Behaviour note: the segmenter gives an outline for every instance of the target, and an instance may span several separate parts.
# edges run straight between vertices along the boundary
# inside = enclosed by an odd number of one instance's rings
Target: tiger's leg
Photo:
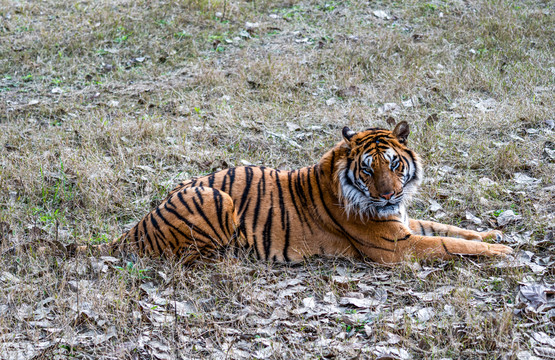
[[[234,240],[237,219],[233,201],[227,193],[212,188],[200,187],[183,188],[176,192],[135,226],[136,232],[130,231],[128,238],[137,241],[140,252],[156,255],[176,255],[187,258],[210,257],[216,254],[218,250],[227,245]]]
[[[415,255],[419,258],[431,259],[436,258],[445,259],[449,259],[459,255],[501,256],[509,254],[513,252],[511,248],[507,246],[499,244],[491,244],[483,242],[462,239],[449,237],[439,237],[412,235],[409,240],[405,251]]]
[[[109,245],[111,253],[132,252],[142,255],[148,255],[157,256],[164,255],[168,257],[179,256],[185,261],[190,261],[200,258],[210,258],[217,254],[219,250],[235,240],[237,219],[233,201],[227,193],[212,188],[202,187],[182,188],[175,192],[141,220],[130,230],[117,240]],[[103,249],[97,249],[105,252],[107,246],[105,244]]]
[[[413,256],[420,259],[450,259],[460,255],[493,256],[502,256],[512,253],[513,250],[508,246],[449,237],[431,236],[412,235],[401,238],[388,244],[382,243],[380,248],[372,250],[370,257],[375,261],[383,263],[397,263]]]
[[[468,230],[453,226],[430,221],[416,220],[410,219],[410,228],[413,234],[428,236],[442,236],[460,238],[471,240],[480,240],[491,239],[502,240],[502,234],[500,231],[494,230],[486,232],[480,232]]]

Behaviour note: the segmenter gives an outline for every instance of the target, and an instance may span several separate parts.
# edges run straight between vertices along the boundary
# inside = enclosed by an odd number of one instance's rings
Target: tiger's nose
[[[383,198],[387,200],[389,200],[394,194],[394,192],[388,192],[390,193],[386,193],[379,195]]]

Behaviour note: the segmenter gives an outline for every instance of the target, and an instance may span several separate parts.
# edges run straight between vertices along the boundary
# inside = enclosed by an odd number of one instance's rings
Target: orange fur
[[[502,233],[495,231],[481,233],[427,221],[411,220],[406,216],[406,208],[421,179],[421,168],[418,156],[405,146],[409,131],[407,122],[402,122],[393,130],[369,129],[357,134],[346,127],[343,131],[344,139],[326,153],[316,165],[290,171],[284,171],[254,166],[231,168],[180,183],[161,204],[121,237],[100,250],[115,252],[127,251],[152,255],[177,255],[189,260],[212,257],[227,246],[252,248],[258,258],[275,261],[300,261],[305,257],[318,254],[366,257],[381,263],[393,263],[401,261],[407,256],[448,259],[458,255],[504,255],[513,251],[510,247],[480,241],[489,237],[500,238]]]

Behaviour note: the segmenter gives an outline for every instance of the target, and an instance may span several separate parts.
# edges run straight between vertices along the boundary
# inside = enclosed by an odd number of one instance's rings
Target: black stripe
[[[261,257],[257,244],[256,235],[254,234],[252,235],[253,241],[253,245],[255,250],[256,256],[256,257],[259,261],[261,258]]]
[[[134,231],[134,237],[133,235],[134,241],[137,245],[138,244],[139,249],[141,253],[144,253],[144,245],[140,238],[139,237],[139,224],[138,224],[130,231]]]
[[[222,239],[220,235],[216,230],[204,212],[201,207],[196,201],[193,197],[193,204],[194,204],[196,209],[199,214],[216,235],[220,241],[221,244],[222,240]]]
[[[175,249],[177,248],[178,250],[181,246],[181,241],[179,241],[179,239],[176,235],[171,228],[168,228],[168,231],[172,236],[175,242],[175,248],[173,245],[172,248],[175,254]],[[171,240],[170,243],[171,245]]]
[[[220,228],[224,234],[225,232],[223,221],[223,198],[219,191],[215,189],[213,191],[213,197],[216,209],[217,215],[218,220]]]
[[[305,195],[304,188],[303,190],[302,183],[301,170],[297,170],[297,176],[295,180],[295,187],[303,208],[307,208],[307,199]]]
[[[409,179],[405,184],[405,185],[407,184],[415,178],[418,171],[418,166],[413,153],[409,150],[405,152],[411,159],[410,164],[411,162],[414,166],[414,173],[412,174],[410,174],[410,178]],[[410,171],[410,166],[409,169]]]
[[[304,216],[304,213],[302,214],[303,216],[301,216],[301,214],[295,198],[294,190],[292,186],[292,181],[293,183],[292,176],[292,172],[288,172],[288,187],[291,199],[291,201],[293,204],[299,221],[303,221],[303,219],[305,223],[310,226],[307,220]]]
[[[286,211],[284,201],[283,193],[281,185],[278,174],[276,172],[276,177],[275,181],[277,186],[278,191],[278,195],[280,210],[280,215],[282,227],[282,230],[285,229],[285,213]]]
[[[154,239],[155,239],[159,249],[160,249],[159,251],[162,251],[158,254],[163,256],[163,251],[162,249],[164,249],[168,248],[168,245],[165,243],[164,238],[160,233],[155,232],[153,235]],[[163,247],[159,246],[159,245],[161,241],[164,245]]]
[[[271,203],[270,207],[268,211],[268,215],[266,221],[264,225],[263,234],[263,242],[264,248],[265,260],[268,260],[270,254],[272,229],[273,213],[273,198],[271,193]]]
[[[420,227],[421,235],[425,235],[423,236],[427,235],[424,227],[420,221],[418,221],[418,223]]]
[[[245,219],[247,215],[247,212],[251,202],[251,198],[249,198],[245,206],[244,212],[239,214],[239,223],[238,230],[246,239],[247,237],[247,231],[246,226]]]
[[[333,150],[330,162],[330,176],[333,178],[335,163],[335,150]]]
[[[394,222],[398,223],[402,223],[403,222],[397,219],[368,219],[368,221],[380,223]]]
[[[373,132],[361,138],[356,140],[356,144],[359,145],[369,141],[370,137],[371,138],[370,142],[374,142],[377,140],[381,141],[385,139],[391,139],[387,133],[379,132]]]
[[[235,176],[236,168],[232,168],[228,170],[229,180],[229,191],[227,192],[231,197],[232,195],[232,189],[235,178]]]
[[[242,213],[243,209],[243,205],[245,205],[245,203],[248,197],[249,192],[252,186],[253,172],[252,168],[246,167],[245,168],[245,184],[242,196],[239,204],[238,213]]]
[[[261,182],[263,182],[259,180],[257,187],[257,197],[256,204],[254,210],[254,215],[252,225],[252,232],[255,233],[259,215],[260,210],[261,198],[261,186],[262,188]]]
[[[208,181],[208,187],[213,187],[214,182],[215,178],[215,173],[213,173],[209,176]]]
[[[167,247],[168,245],[165,240],[164,237],[163,233],[162,233],[157,221],[156,220],[154,217],[152,211],[150,214],[150,222],[152,226],[153,226],[155,230],[153,233],[153,234],[156,239],[160,239],[164,245],[164,247]],[[160,236],[156,236],[159,234],[160,234]]]
[[[172,214],[179,220],[186,224],[192,231],[194,231],[204,237],[209,241],[213,241],[209,235],[201,229],[196,226],[177,212],[175,210],[171,209],[164,205],[164,210]],[[165,217],[161,216],[161,213],[159,209],[156,209],[158,217],[162,219],[168,226],[173,228],[181,235],[186,238],[190,238],[178,228],[165,219]]]
[[[146,217],[142,222],[144,234],[142,235],[145,236],[147,241],[148,241],[153,252],[154,250],[154,243],[151,238],[147,230],[146,225]],[[156,246],[160,251],[160,248],[157,242],[156,241]]]
[[[177,209],[177,207],[171,202],[171,198],[169,198],[166,200],[166,204],[167,203],[173,207],[173,208]]]
[[[285,239],[283,250],[283,256],[285,261],[287,262],[291,261],[290,260],[288,256],[288,251],[290,244],[290,227],[289,214],[287,214],[286,220]]]
[[[311,203],[311,204],[315,204],[315,203],[312,191],[312,185],[310,179],[310,173],[312,168],[308,166],[307,171],[307,176],[306,174],[307,179],[308,191]],[[316,181],[318,182],[318,175],[316,171],[314,171]],[[318,210],[314,207],[313,209],[316,210]],[[321,191],[320,194],[322,195]]]
[[[223,177],[223,179],[221,185],[220,184],[219,189],[225,192],[226,190],[225,188],[227,184],[227,179],[229,171],[229,168],[226,173]]]
[[[204,201],[203,194],[201,192],[201,188],[200,190],[198,187],[196,189],[195,187],[195,191],[199,199],[201,205],[205,204],[204,203]],[[193,197],[193,202],[195,201]],[[202,183],[200,186],[202,187]]]
[[[182,192],[178,192],[177,195],[178,199],[181,203],[187,210],[190,214],[194,214],[193,210],[190,207],[187,202],[183,197],[183,193]],[[169,199],[168,201],[169,203],[171,199]]]
[[[384,237],[380,237],[384,240],[389,241],[387,242],[392,242],[394,243],[398,241],[404,241],[409,239],[411,235],[412,234],[408,234],[402,238],[396,239],[389,239]]]
[[[448,250],[443,240],[441,240],[442,245],[445,251],[448,255],[456,255],[452,253],[448,251]]]

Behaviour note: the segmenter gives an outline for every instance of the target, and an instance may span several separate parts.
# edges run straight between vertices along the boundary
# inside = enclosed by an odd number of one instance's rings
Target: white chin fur
[[[391,216],[397,216],[402,219],[406,218],[406,207],[412,195],[416,190],[418,184],[410,184],[403,189],[403,199],[393,204],[389,204],[380,206],[371,201],[368,194],[366,194],[359,189],[347,183],[345,179],[345,169],[339,173],[340,199],[348,217],[353,215],[363,220],[371,218],[383,218]]]

